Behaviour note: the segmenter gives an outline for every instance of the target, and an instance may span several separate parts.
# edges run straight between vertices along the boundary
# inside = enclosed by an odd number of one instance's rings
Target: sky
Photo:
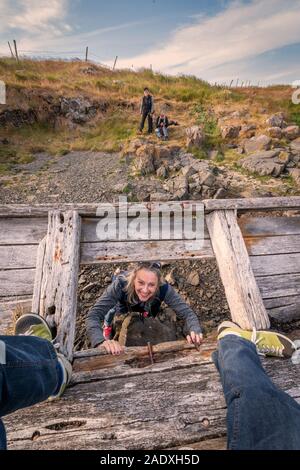
[[[89,46],[89,59],[111,66],[118,55],[117,67],[137,69],[141,67],[151,67],[155,71],[174,75],[187,74],[195,75],[212,83],[228,83],[232,80],[251,80],[251,84],[263,84],[290,83],[300,79],[300,0],[46,0],[0,0],[0,55],[10,55],[7,42],[16,39],[20,55],[40,57],[85,58],[85,47]]]

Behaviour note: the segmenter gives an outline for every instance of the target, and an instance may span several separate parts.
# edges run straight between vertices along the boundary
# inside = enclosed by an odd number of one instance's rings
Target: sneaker
[[[104,326],[103,329],[103,335],[105,340],[109,340],[112,339],[112,326]]]
[[[218,328],[218,340],[219,340],[230,334],[238,336],[254,343],[257,349],[258,354],[279,357],[291,357],[294,351],[297,349],[295,344],[287,337],[279,333],[271,331],[256,331],[255,327],[252,331],[244,330],[234,323],[229,321],[224,321]]]
[[[44,319],[39,315],[32,313],[26,314],[22,316],[16,321],[15,326],[14,333],[15,335],[36,336],[47,340],[51,342],[53,339],[52,333],[48,324],[45,319]]]
[[[71,364],[62,353],[57,353],[57,357],[60,367],[61,365],[62,375],[61,384],[57,392],[53,395],[48,398],[49,401],[55,400],[61,397],[63,394],[65,390],[71,379],[72,373],[72,366]]]
[[[59,347],[59,344],[53,344],[54,340],[51,330],[47,322],[39,315],[32,313],[21,316],[16,322],[14,333],[15,335],[32,336],[41,337],[39,338],[45,339],[51,342],[55,348]],[[72,371],[72,367],[70,362],[66,359],[64,355],[60,353],[56,353],[57,355],[58,362],[61,368],[61,383],[58,387],[58,391],[54,395],[49,397],[48,399],[51,400],[58,398],[62,395],[66,387],[71,379]]]

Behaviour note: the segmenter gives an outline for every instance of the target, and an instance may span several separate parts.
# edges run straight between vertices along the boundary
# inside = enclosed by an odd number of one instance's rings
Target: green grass
[[[196,104],[192,109],[191,113],[196,119],[197,124],[203,127],[204,132],[205,136],[204,148],[207,150],[213,148],[219,148],[222,142],[221,132],[218,127],[216,118],[200,104]]]

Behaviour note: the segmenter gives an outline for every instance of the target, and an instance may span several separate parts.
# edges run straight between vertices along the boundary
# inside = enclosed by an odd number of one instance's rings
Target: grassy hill
[[[185,127],[195,124],[203,124],[207,135],[207,148],[216,148],[222,144],[217,119],[227,113],[247,108],[258,125],[265,115],[261,115],[262,108],[267,113],[283,111],[289,120],[300,124],[300,114],[299,107],[291,103],[291,88],[284,86],[261,88],[249,88],[229,89],[213,86],[204,81],[192,76],[168,76],[148,70],[136,72],[127,70],[115,71],[89,63],[80,62],[23,60],[18,64],[12,59],[1,58],[0,63],[0,77],[7,85],[7,105],[0,105],[0,114],[8,110],[23,110],[25,113],[32,109],[37,117],[35,122],[17,127],[10,125],[0,128],[0,139],[7,139],[5,145],[0,145],[0,172],[8,172],[12,163],[33,161],[35,153],[43,151],[58,155],[74,150],[118,151],[136,135],[139,119],[139,103],[145,86],[149,87],[155,98],[156,112],[167,106],[169,115],[179,121],[181,126],[172,130],[171,137],[175,144],[185,147]],[[66,126],[66,121],[51,121],[49,110],[59,106],[62,97],[69,98],[81,97],[93,102],[105,104],[105,111],[97,112],[96,116],[84,125]],[[199,158],[206,157],[200,151]]]

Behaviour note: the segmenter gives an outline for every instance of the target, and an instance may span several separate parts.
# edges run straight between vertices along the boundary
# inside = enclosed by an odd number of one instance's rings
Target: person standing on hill
[[[148,134],[151,134],[153,131],[153,125],[154,103],[154,99],[150,92],[148,88],[144,88],[144,95],[142,98],[140,108],[140,113],[142,117],[141,120],[139,130],[141,133],[143,130],[146,118],[148,118]]]

